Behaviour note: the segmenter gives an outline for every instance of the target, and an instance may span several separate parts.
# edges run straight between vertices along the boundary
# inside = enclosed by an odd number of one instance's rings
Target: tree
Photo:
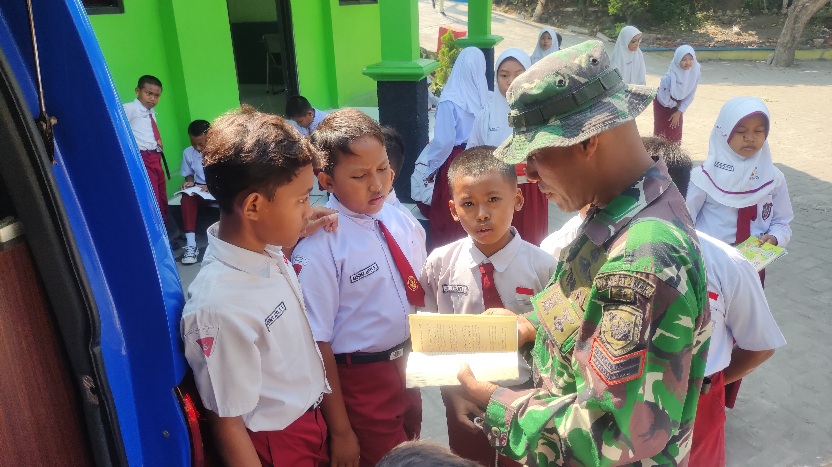
[[[772,66],[785,67],[790,67],[794,64],[795,52],[797,48],[805,26],[815,13],[820,10],[823,5],[827,4],[830,0],[792,0],[791,5],[788,9],[788,15],[776,49],[771,62]]]

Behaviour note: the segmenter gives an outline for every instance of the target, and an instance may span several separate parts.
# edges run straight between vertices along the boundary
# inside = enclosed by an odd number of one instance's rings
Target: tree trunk
[[[544,11],[546,3],[546,0],[538,0],[537,5],[535,9],[532,17],[532,21],[539,21],[540,18]]]
[[[795,52],[799,44],[805,26],[815,13],[830,0],[793,0],[792,5],[788,10],[788,15],[776,49],[771,62],[772,66],[785,67],[790,67],[794,64]]]

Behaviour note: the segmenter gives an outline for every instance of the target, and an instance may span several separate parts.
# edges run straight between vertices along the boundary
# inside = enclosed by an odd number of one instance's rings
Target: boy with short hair
[[[313,179],[312,163],[318,156],[308,142],[280,117],[257,112],[248,105],[239,110],[219,117],[210,130],[204,151],[205,173],[208,188],[220,207],[220,221],[208,229],[208,247],[200,272],[190,287],[180,326],[185,351],[222,458],[226,465],[329,465],[326,438],[327,429],[318,406],[324,392],[329,392],[324,367],[305,313],[300,285],[280,247],[296,243],[313,213],[308,201]]]
[[[492,308],[507,309],[518,315],[532,311],[531,297],[543,290],[556,270],[556,260],[541,249],[521,239],[516,229],[512,227],[513,213],[522,209],[524,199],[518,186],[515,167],[494,158],[492,146],[480,146],[464,150],[453,162],[447,172],[451,196],[450,209],[454,220],[460,223],[469,236],[434,250],[428,258],[422,271],[421,281],[426,292],[424,311],[460,314],[478,314]],[[494,465],[495,452],[484,433],[474,430],[466,415],[467,411],[455,387],[442,387],[442,393],[446,408],[449,442],[451,449],[462,457],[488,465]],[[501,455],[499,465],[520,465]]]
[[[399,133],[394,129],[385,125],[382,129],[385,140],[385,146],[390,164],[394,174],[393,181],[400,175],[404,161],[404,143]],[[423,247],[426,246],[426,232],[422,225],[412,212],[403,204],[399,200],[393,187],[386,198],[385,202],[395,207],[403,213],[414,222],[417,226],[416,232],[422,243]]]
[[[208,189],[205,180],[202,151],[205,146],[210,123],[204,120],[195,120],[187,127],[191,145],[184,150],[180,172],[185,178],[185,183],[181,186],[182,190],[197,186],[207,193]],[[198,211],[201,206],[207,205],[211,202],[195,193],[191,194],[182,193],[180,202],[186,241],[185,253],[181,261],[183,265],[195,264],[198,260],[199,250],[197,246],[195,234]]]
[[[287,99],[285,112],[287,117],[304,137],[312,134],[327,115],[326,112],[314,108],[306,98],[302,96],[294,96]]]
[[[698,402],[690,458],[690,466],[725,466],[725,386],[749,374],[774,354],[776,348],[783,346],[786,342],[770,311],[757,271],[734,247],[697,230],[705,266],[711,317],[713,328],[705,371],[705,382]],[[643,141],[648,153],[656,159],[664,160],[671,178],[684,198],[687,194],[692,166],[690,156],[677,145],[665,139],[644,137]]]
[[[162,82],[153,75],[144,75],[139,78],[135,92],[137,96],[135,100],[123,105],[127,119],[139,149],[142,160],[149,178],[151,187],[156,198],[159,210],[163,221],[167,223],[167,209],[168,203],[166,189],[166,164],[164,158],[162,141],[156,121],[156,113],[154,109],[158,102],[162,92]]]
[[[354,109],[341,109],[327,116],[311,137],[312,142],[323,155],[323,171],[317,176],[321,184],[331,195],[326,206],[340,212],[339,229],[333,234],[320,231],[305,238],[294,249],[292,259],[302,285],[313,332],[321,350],[332,390],[324,399],[322,407],[330,430],[330,450],[333,464],[373,466],[396,445],[418,436],[421,424],[421,399],[418,391],[405,388],[404,370],[410,335],[408,315],[424,304],[424,292],[417,278],[426,255],[424,247],[412,233],[416,226],[414,222],[384,201],[392,186],[393,175],[386,152],[381,128],[372,118]]]

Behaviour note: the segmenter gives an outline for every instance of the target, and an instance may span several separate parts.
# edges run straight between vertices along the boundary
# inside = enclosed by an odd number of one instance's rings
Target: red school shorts
[[[288,467],[322,467],[330,465],[330,461],[327,434],[327,429],[320,407],[306,412],[294,422],[283,430],[256,432],[248,432],[263,466]]]

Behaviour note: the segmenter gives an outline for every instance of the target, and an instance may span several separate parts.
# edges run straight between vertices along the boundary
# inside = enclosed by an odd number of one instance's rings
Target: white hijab
[[[670,89],[671,97],[678,101],[685,99],[696,87],[701,76],[700,65],[696,58],[695,50],[689,45],[682,45],[675,51],[673,60],[670,65],[667,73],[670,77]],[[680,63],[686,54],[690,54],[694,60],[693,66],[688,70],[684,70],[680,67]]]
[[[641,49],[637,47],[636,51],[630,51],[628,47],[633,38],[642,32],[633,26],[625,26],[618,36],[612,55],[611,60],[612,66],[618,69],[625,83],[627,84],[646,85],[646,67]]]
[[[471,114],[477,115],[487,100],[488,94],[488,88],[485,76],[485,70],[486,64],[483,52],[475,47],[467,47],[461,51],[455,62],[448,80],[442,91],[439,102],[450,101]]]
[[[512,128],[509,126],[507,117],[510,111],[510,107],[504,95],[500,92],[496,81],[500,65],[508,58],[513,58],[519,62],[526,70],[531,67],[530,58],[527,53],[517,48],[510,48],[505,51],[499,56],[495,62],[495,89],[490,100],[482,111],[480,119],[480,127],[474,130],[479,132],[485,145],[498,146],[512,134]]]
[[[703,165],[692,170],[691,181],[714,199],[717,203],[739,209],[757,204],[775,188],[777,179],[782,177],[782,173],[773,164],[767,138],[760,150],[753,156],[746,158],[739,155],[730,148],[728,142],[736,125],[745,117],[756,114],[763,114],[768,122],[770,132],[770,119],[768,109],[762,101],[753,97],[738,97],[730,100],[723,105],[710,136],[708,156]]]
[[[559,46],[556,32],[551,28],[545,28],[540,31],[534,52],[533,53],[530,58],[531,60],[531,65],[537,62],[546,56],[554,52],[559,50]],[[540,39],[544,33],[546,33],[548,32],[552,39],[552,43],[551,47],[547,50],[542,50],[540,46]]]

